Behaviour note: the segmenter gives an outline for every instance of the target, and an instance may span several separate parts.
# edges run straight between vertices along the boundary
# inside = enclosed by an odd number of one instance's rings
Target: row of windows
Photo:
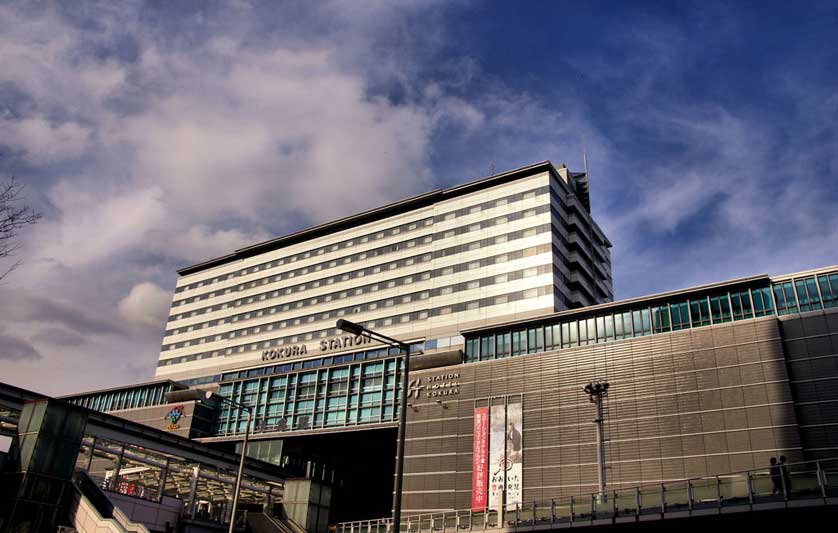
[[[348,239],[336,243],[256,265],[210,279],[203,280],[176,288],[175,294],[237,277],[273,268],[327,253],[374,241],[412,231],[440,222],[468,215],[508,204],[514,202],[532,198],[547,193],[549,187],[545,186],[495,199],[464,208],[459,209],[431,217]]]
[[[529,228],[472,242],[436,251],[431,254],[434,258],[458,254],[467,251],[471,251],[507,242],[530,237],[549,231],[551,226],[549,223]],[[168,350],[170,345],[164,345],[162,351]]]
[[[162,346],[163,351],[198,345],[206,343],[254,335],[288,327],[293,327],[328,320],[333,320],[351,314],[363,313],[375,311],[381,308],[389,308],[421,301],[436,297],[482,288],[548,273],[552,271],[551,265],[543,265],[524,269],[439,287],[432,288],[377,300],[369,301],[336,309],[299,316],[292,319],[281,320],[192,339]],[[478,266],[480,261],[475,261]]]
[[[466,339],[466,361],[477,361],[608,342],[624,339],[769,315],[774,315],[774,307],[769,286],[738,291],[698,296],[692,298],[592,317],[491,333]]]
[[[376,283],[369,284],[303,299],[245,312],[213,320],[166,331],[164,336],[170,336],[216,326],[306,307],[347,298],[412,284],[416,282],[453,274],[491,265],[498,264],[536,255],[550,251],[550,245],[542,245],[518,250],[481,259],[417,273]],[[276,297],[280,294],[305,291],[307,287],[314,288],[320,283],[316,281],[308,284],[302,284],[281,290],[272,291],[237,300],[231,304],[235,306]],[[429,253],[422,256],[427,261],[431,260],[435,254]]]
[[[103,412],[159,405],[166,403],[166,393],[172,390],[172,383],[164,383],[146,386],[142,386],[125,390],[120,390],[97,393],[69,398],[64,399],[73,404],[93,410]]]
[[[400,386],[401,358],[395,358],[357,363],[322,370],[298,372],[279,376],[221,383],[219,394],[252,408],[254,415],[254,432],[286,431],[394,421],[398,413],[398,391]],[[225,406],[219,414],[216,430],[216,435],[227,435],[245,432],[246,414],[238,408]]]
[[[768,286],[708,295],[589,318],[484,335],[466,340],[466,361],[474,361],[605,342],[751,318],[772,315],[776,313],[780,315],[838,307],[838,272],[819,274],[776,283]]]
[[[307,274],[374,257],[386,255],[404,248],[412,248],[418,245],[425,244],[451,237],[479,231],[490,227],[528,218],[545,213],[550,209],[545,205],[474,223],[467,226],[463,226],[435,234],[428,235],[321,263],[316,264],[262,278],[214,292],[198,295],[173,303],[172,307],[207,299],[225,294],[241,291]],[[310,285],[315,287],[314,283],[327,284],[350,279],[348,273],[312,281]],[[371,274],[385,271],[385,265],[374,265],[369,268]],[[231,306],[236,300],[232,300],[213,307],[221,309]],[[386,265],[389,270],[396,269],[399,261],[394,261]],[[190,311],[179,316],[182,317],[193,316],[200,314],[195,311]],[[282,290],[286,295],[291,293],[290,287]],[[355,272],[366,272],[367,269],[361,269]],[[170,321],[176,319],[171,316]]]
[[[360,322],[369,329],[383,328],[402,323],[408,323],[444,315],[479,309],[496,305],[505,305],[511,302],[553,294],[553,285],[529,289],[445,306]],[[324,338],[342,334],[335,327],[301,334],[234,346],[223,349],[186,355],[158,361],[158,367],[223,356],[270,348],[283,345]]]
[[[774,297],[777,303],[778,314],[782,315],[790,313],[813,311],[838,306],[838,273],[825,273],[814,276],[803,277],[773,284]]]

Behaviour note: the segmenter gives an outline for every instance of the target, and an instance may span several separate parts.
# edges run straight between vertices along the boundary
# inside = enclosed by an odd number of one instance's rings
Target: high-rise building
[[[431,192],[235,251],[231,254],[180,270],[155,376],[193,383],[218,382],[223,372],[259,367],[271,361],[304,361],[356,349],[363,340],[344,335],[334,329],[336,319],[344,317],[417,344],[425,353],[463,345],[460,329],[608,302],[613,298],[608,240],[591,216],[587,175],[543,162],[450,188]]]

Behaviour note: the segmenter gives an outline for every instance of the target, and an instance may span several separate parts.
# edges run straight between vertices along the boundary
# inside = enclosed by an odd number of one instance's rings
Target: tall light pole
[[[404,446],[406,427],[407,395],[409,367],[410,349],[409,345],[403,342],[368,329],[361,325],[344,319],[339,319],[336,324],[337,329],[356,335],[363,335],[375,340],[398,347],[404,354],[400,401],[400,412],[398,430],[393,502],[392,533],[399,533],[401,514],[401,501],[403,477]]]
[[[589,397],[590,402],[595,404],[596,410],[596,418],[592,421],[596,424],[598,457],[598,500],[603,503],[606,499],[605,487],[606,483],[605,458],[604,436],[603,425],[604,422],[602,400],[608,393],[609,383],[607,382],[594,381],[584,386],[584,391]]]
[[[233,533],[235,524],[236,513],[243,473],[244,465],[248,444],[248,440],[252,419],[252,409],[249,407],[219,395],[219,397],[225,402],[234,407],[244,410],[247,414],[247,419],[240,460],[233,497],[232,512],[229,526],[228,533]],[[211,396],[212,392],[207,394]]]
[[[167,393],[167,401],[171,402],[188,401],[193,401],[200,402],[204,400],[210,400],[215,396],[222,401],[236,408],[243,410],[247,413],[247,420],[243,443],[233,496],[232,510],[228,533],[233,533],[235,525],[235,517],[241,485],[249,435],[252,419],[252,410],[250,407],[234,401],[223,396],[217,395],[210,391],[203,391],[195,389],[190,389],[181,391],[175,391]]]

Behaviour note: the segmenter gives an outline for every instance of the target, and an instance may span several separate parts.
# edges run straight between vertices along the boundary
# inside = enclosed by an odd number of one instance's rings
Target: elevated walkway
[[[575,527],[590,527],[629,524],[641,525],[648,522],[667,521],[673,527],[701,518],[704,524],[708,518],[728,516],[738,513],[765,513],[773,518],[780,512],[825,509],[838,513],[838,458],[790,464],[786,466],[786,475],[773,478],[768,470],[751,470],[714,476],[677,480],[663,483],[610,490],[604,496],[589,494],[521,503],[510,506],[505,510],[493,509],[466,510],[412,515],[401,518],[400,531],[412,533],[454,533],[463,531],[490,530],[500,533],[523,531],[545,531]],[[336,524],[335,533],[388,533],[391,523],[389,518]]]

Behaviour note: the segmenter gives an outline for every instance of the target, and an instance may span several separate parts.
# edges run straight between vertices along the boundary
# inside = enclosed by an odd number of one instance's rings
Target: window
[[[774,313],[774,307],[771,294],[771,288],[767,287],[753,289],[751,292],[755,316],[758,317],[770,315]]]
[[[480,360],[492,359],[494,356],[494,350],[495,340],[493,335],[486,335],[481,337],[480,342]]]
[[[697,327],[709,325],[711,320],[708,297],[702,297],[698,299],[691,299],[689,303],[690,305],[690,314],[692,323],[692,327]]]
[[[785,282],[772,285],[777,307],[777,313],[780,315],[797,312],[797,303],[792,282]]]
[[[675,331],[690,327],[688,305],[687,301],[682,303],[671,304],[670,309],[672,326],[672,330]]]
[[[526,347],[526,339],[525,330],[521,330],[512,332],[512,356],[519,355],[525,353]]]
[[[652,308],[652,313],[653,329],[655,333],[669,332],[671,328],[670,324],[669,309],[668,305],[661,306]]]
[[[751,304],[750,294],[749,290],[736,293],[730,293],[730,299],[731,301],[733,320],[740,320],[754,317],[753,316],[753,312]]]

